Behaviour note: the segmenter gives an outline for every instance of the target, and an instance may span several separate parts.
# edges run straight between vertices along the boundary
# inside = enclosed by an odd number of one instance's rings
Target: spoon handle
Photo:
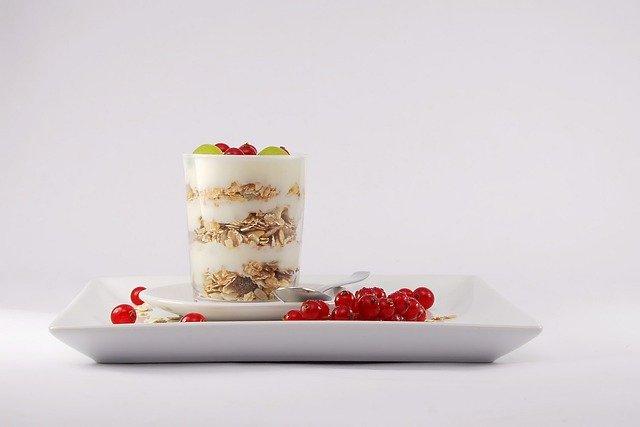
[[[326,285],[320,289],[319,288],[320,292],[325,292],[332,288],[344,286],[360,282],[368,278],[371,272],[367,271],[358,271],[353,273],[350,277],[344,280],[336,282],[332,284]]]

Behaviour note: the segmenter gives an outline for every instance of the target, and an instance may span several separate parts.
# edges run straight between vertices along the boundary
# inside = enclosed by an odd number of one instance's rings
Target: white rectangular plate
[[[141,283],[148,288],[188,281],[186,277],[135,277],[101,278],[92,280],[50,326],[51,333],[58,339],[100,363],[204,362],[247,361],[363,361],[434,362],[490,362],[524,344],[539,334],[542,328],[537,322],[507,301],[477,277],[432,275],[392,276],[373,275],[366,283],[383,287],[387,292],[404,287],[414,288],[423,283],[435,292],[436,304],[429,310],[436,315],[456,314],[457,318],[438,323],[407,322],[323,321],[226,321],[189,323],[111,325],[109,318],[110,310],[116,305],[128,302],[130,290]],[[302,282],[322,283],[336,280],[339,276],[307,276]]]

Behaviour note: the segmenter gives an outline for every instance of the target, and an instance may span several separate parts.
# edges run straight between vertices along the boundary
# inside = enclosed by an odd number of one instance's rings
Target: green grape
[[[211,144],[202,144],[193,151],[193,154],[210,154],[214,155],[223,154],[222,150],[216,146]]]
[[[268,146],[261,150],[258,154],[259,155],[289,155],[289,153],[284,149],[280,147],[274,146]]]

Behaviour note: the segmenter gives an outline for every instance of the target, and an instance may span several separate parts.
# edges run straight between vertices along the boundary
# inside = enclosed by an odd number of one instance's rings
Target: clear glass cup
[[[210,155],[186,154],[183,158],[187,191],[187,205],[191,280],[196,300],[250,301],[265,301],[275,299],[273,291],[279,287],[297,285],[299,273],[299,262],[304,209],[305,175],[305,157],[288,155],[254,156]]]

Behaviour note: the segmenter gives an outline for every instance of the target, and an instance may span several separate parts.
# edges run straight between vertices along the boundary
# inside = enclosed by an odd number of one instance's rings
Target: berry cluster
[[[378,287],[363,287],[354,294],[345,290],[337,294],[335,298],[335,308],[330,312],[328,305],[324,301],[316,300],[311,300],[304,302],[299,310],[291,310],[284,316],[282,320],[370,320],[393,321],[425,321],[427,317],[427,310],[434,304],[435,298],[431,290],[425,287],[419,287],[414,290],[403,288],[387,296],[384,290]]]
[[[194,150],[193,154],[204,154],[217,155],[221,154],[228,155],[290,155],[289,151],[284,146],[269,146],[263,149],[259,153],[254,146],[248,143],[245,143],[239,147],[231,147],[227,144],[223,142],[220,142],[215,144],[205,144],[201,145]]]
[[[137,319],[137,314],[135,308],[128,304],[120,304],[111,311],[110,319],[113,324],[126,324],[135,323]],[[180,322],[205,322],[206,318],[202,314],[193,312],[185,315],[181,318]],[[130,295],[131,302],[138,307],[145,303],[139,296],[140,292],[147,288],[140,286],[133,289]]]

